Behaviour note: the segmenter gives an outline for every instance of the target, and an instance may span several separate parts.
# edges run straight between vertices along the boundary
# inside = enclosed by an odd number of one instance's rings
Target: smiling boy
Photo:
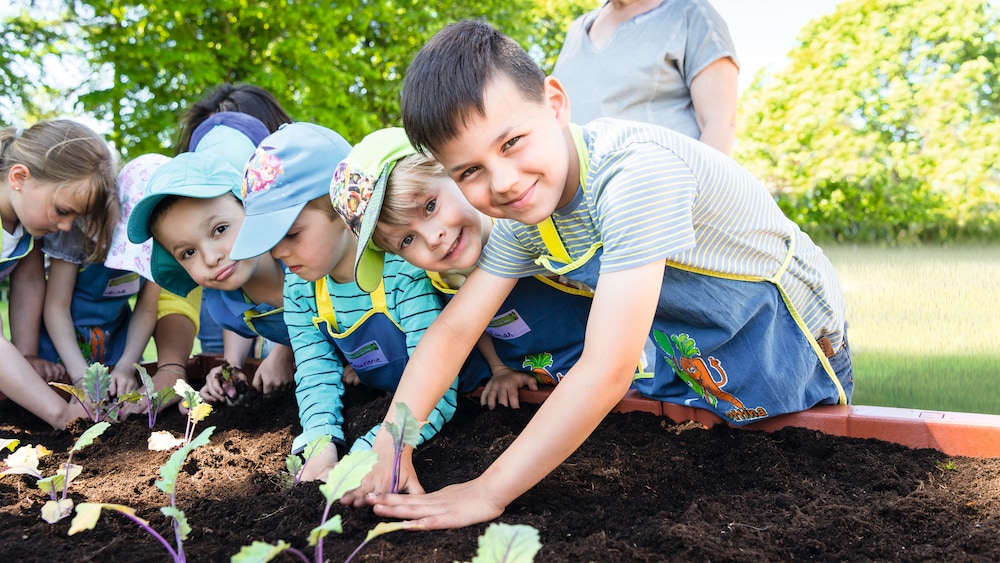
[[[570,102],[558,80],[545,76],[522,48],[485,23],[468,21],[445,27],[421,50],[407,71],[402,98],[404,128],[414,145],[432,152],[474,207],[498,219],[477,269],[425,335],[413,355],[392,402],[405,402],[418,418],[427,412],[456,369],[454,358],[467,350],[518,278],[550,271],[596,288],[582,356],[512,445],[478,478],[425,495],[387,495],[385,459],[391,459],[391,445],[383,434],[375,440],[380,459],[376,472],[345,502],[374,504],[378,515],[415,520],[426,528],[457,527],[496,518],[510,502],[545,477],[573,452],[624,395],[647,337],[659,347],[655,376],[635,384],[646,396],[711,410],[737,424],[829,403],[847,403],[852,387],[850,352],[846,344],[843,296],[831,264],[811,240],[783,215],[763,185],[718,151],[658,126],[601,118],[581,128],[570,123]],[[405,469],[404,491],[423,492],[410,466]]]

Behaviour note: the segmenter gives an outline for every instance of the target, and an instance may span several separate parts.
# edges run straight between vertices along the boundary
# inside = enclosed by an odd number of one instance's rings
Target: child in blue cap
[[[236,260],[268,252],[285,263],[289,272],[284,281],[285,318],[296,359],[296,389],[302,432],[293,441],[293,452],[300,452],[312,439],[325,434],[334,440],[325,452],[308,460],[303,478],[323,478],[338,458],[337,446],[345,445],[342,409],[344,367],[352,365],[362,383],[392,393],[412,350],[442,307],[426,274],[397,257],[387,259],[378,283],[369,291],[361,290],[354,281],[354,269],[357,241],[334,210],[329,195],[330,178],[351,147],[337,132],[313,124],[299,122],[285,125],[261,142],[245,168],[243,190],[246,217],[230,255]],[[430,439],[452,416],[456,406],[458,381],[454,376],[449,387],[426,414],[427,423],[422,427],[421,440]],[[352,449],[367,448],[378,427],[355,443]]]
[[[467,21],[447,26],[424,46],[409,66],[402,94],[403,125],[415,148],[431,151],[473,206],[498,220],[476,269],[427,333],[408,365],[392,403],[406,403],[418,419],[436,402],[460,364],[448,355],[468,351],[519,278],[547,272],[566,276],[596,289],[582,356],[511,446],[478,478],[428,494],[386,495],[391,477],[383,467],[393,456],[390,436],[383,432],[375,440],[380,462],[358,490],[344,497],[344,503],[373,504],[379,516],[409,518],[426,528],[458,527],[495,518],[515,499],[560,465],[587,437],[632,385],[634,360],[651,337],[659,348],[654,377],[636,382],[643,395],[712,411],[736,425],[824,404],[846,404],[853,388],[851,360],[847,344],[844,297],[832,265],[810,238],[783,215],[764,186],[732,160],[708,146],[656,125],[602,118],[581,127],[570,123],[570,101],[556,78],[547,77],[518,44],[484,22]],[[401,491],[423,493],[411,465],[403,465]],[[391,404],[386,419],[394,420],[395,408]]]
[[[360,240],[355,262],[357,284],[367,291],[378,285],[387,251],[426,271],[436,288],[446,296],[454,295],[475,265],[492,229],[492,219],[472,207],[436,160],[413,149],[401,127],[381,129],[366,136],[339,166],[329,189],[335,207]],[[556,384],[577,360],[582,351],[587,316],[590,310],[592,291],[561,284],[548,276],[523,277],[490,322],[477,346],[492,370],[480,397],[481,404],[492,409],[498,404],[518,408],[518,388],[526,386],[536,391],[538,384]]]
[[[129,218],[128,233],[132,242],[153,239],[150,270],[154,280],[164,288],[179,295],[187,295],[199,286],[203,288],[207,312],[226,330],[224,358],[236,370],[235,379],[247,379],[241,369],[254,337],[264,337],[276,344],[259,365],[250,384],[259,391],[268,393],[291,385],[294,362],[282,313],[283,265],[267,255],[239,261],[230,259],[229,253],[244,217],[239,195],[242,182],[242,165],[254,149],[253,138],[262,139],[267,135],[266,129],[256,118],[231,111],[216,115],[228,119],[211,125],[199,146],[206,149],[179,155],[156,171],[150,179],[142,199],[135,205]],[[206,400],[221,401],[234,396],[234,383],[221,381],[221,365],[208,373],[201,393]]]

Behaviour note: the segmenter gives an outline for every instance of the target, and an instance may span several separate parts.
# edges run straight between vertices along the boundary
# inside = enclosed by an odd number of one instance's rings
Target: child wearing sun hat
[[[242,190],[246,216],[230,255],[236,260],[268,252],[288,267],[284,288],[285,316],[296,361],[295,382],[302,432],[293,442],[293,452],[300,451],[313,438],[326,434],[334,441],[322,455],[309,458],[304,477],[321,478],[338,459],[337,447],[345,444],[342,396],[345,368],[351,365],[362,383],[389,392],[394,391],[410,353],[443,306],[425,273],[397,257],[387,259],[377,284],[368,291],[360,289],[353,279],[357,240],[334,209],[329,197],[330,179],[351,146],[336,132],[314,124],[299,122],[285,125],[261,142],[245,167]],[[453,416],[457,399],[457,379],[421,428],[421,440],[429,439]],[[376,428],[356,442],[353,449],[369,447]]]
[[[434,157],[416,152],[400,127],[380,129],[366,136],[339,166],[329,188],[334,206],[360,240],[355,260],[356,281],[363,290],[377,285],[387,253],[396,254],[427,272],[437,290],[451,298],[474,268],[492,229],[492,219],[473,208]],[[481,404],[493,408],[498,404],[517,408],[519,387],[537,388],[538,384],[556,384],[581,355],[592,292],[563,284],[547,276],[523,278],[494,316],[476,348],[488,361],[492,373],[480,397]]]
[[[158,170],[150,180],[142,200],[137,203],[129,220],[129,237],[134,241],[152,240],[150,271],[154,280],[166,289],[180,295],[187,295],[198,287],[204,287],[206,310],[224,329],[241,338],[226,338],[224,358],[236,371],[236,380],[247,380],[241,369],[255,337],[266,338],[276,344],[259,365],[249,385],[264,393],[291,386],[294,364],[282,315],[283,266],[268,255],[239,261],[229,260],[228,255],[244,215],[238,196],[242,180],[242,165],[255,148],[254,141],[265,138],[267,130],[256,118],[234,112],[223,112],[202,124],[194,133],[200,141],[199,150],[179,155]],[[202,396],[213,402],[231,398],[236,390],[232,383],[222,381],[222,366],[217,366],[207,374]]]

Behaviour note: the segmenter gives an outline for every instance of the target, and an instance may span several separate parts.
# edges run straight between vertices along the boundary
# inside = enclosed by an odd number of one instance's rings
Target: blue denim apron
[[[492,338],[495,350],[501,361],[511,369],[530,372],[541,384],[557,384],[582,355],[587,320],[592,302],[593,293],[561,284],[544,276],[520,278],[485,330]],[[448,297],[457,291],[448,287],[438,273],[426,272],[435,287]]]
[[[135,272],[107,268],[102,264],[90,264],[81,268],[77,278],[71,304],[71,314],[76,331],[78,343],[84,358],[89,363],[97,362],[110,366],[115,365],[120,358],[125,346],[131,311],[129,300],[139,292],[143,282],[142,278]],[[40,335],[39,356],[50,361],[58,361],[58,354],[47,332],[43,329]]]
[[[845,334],[844,347],[829,359],[792,304],[780,281],[794,254],[794,240],[789,240],[787,252],[778,270],[767,278],[754,278],[693,269],[667,260],[657,309],[649,335],[658,351],[653,374],[639,374],[633,386],[645,396],[668,402],[712,410],[733,424],[740,425],[780,414],[802,411],[818,404],[846,404],[853,386],[850,356]],[[597,287],[602,249],[598,242],[583,257],[575,261],[569,257],[550,218],[538,225],[549,254],[537,259],[548,271]],[[580,129],[572,129],[581,163],[581,186],[584,191],[588,157]]]
[[[15,247],[11,255],[7,258],[0,260],[0,280],[7,278],[16,266],[18,261],[26,256],[32,249],[34,245],[34,238],[29,234],[25,233]]]
[[[290,346],[290,340],[283,315],[283,308],[275,308],[266,303],[256,304],[249,300],[242,290],[225,291],[206,289],[203,294],[204,303],[211,317],[224,328],[248,338],[260,336],[276,343]]]

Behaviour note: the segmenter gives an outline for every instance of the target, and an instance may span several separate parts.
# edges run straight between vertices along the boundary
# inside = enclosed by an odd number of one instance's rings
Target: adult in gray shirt
[[[570,27],[553,72],[570,96],[573,122],[584,123],[599,117],[614,117],[663,125],[704,142],[731,156],[735,138],[738,66],[734,46],[726,23],[707,0],[609,0],[604,5],[581,16]]]

